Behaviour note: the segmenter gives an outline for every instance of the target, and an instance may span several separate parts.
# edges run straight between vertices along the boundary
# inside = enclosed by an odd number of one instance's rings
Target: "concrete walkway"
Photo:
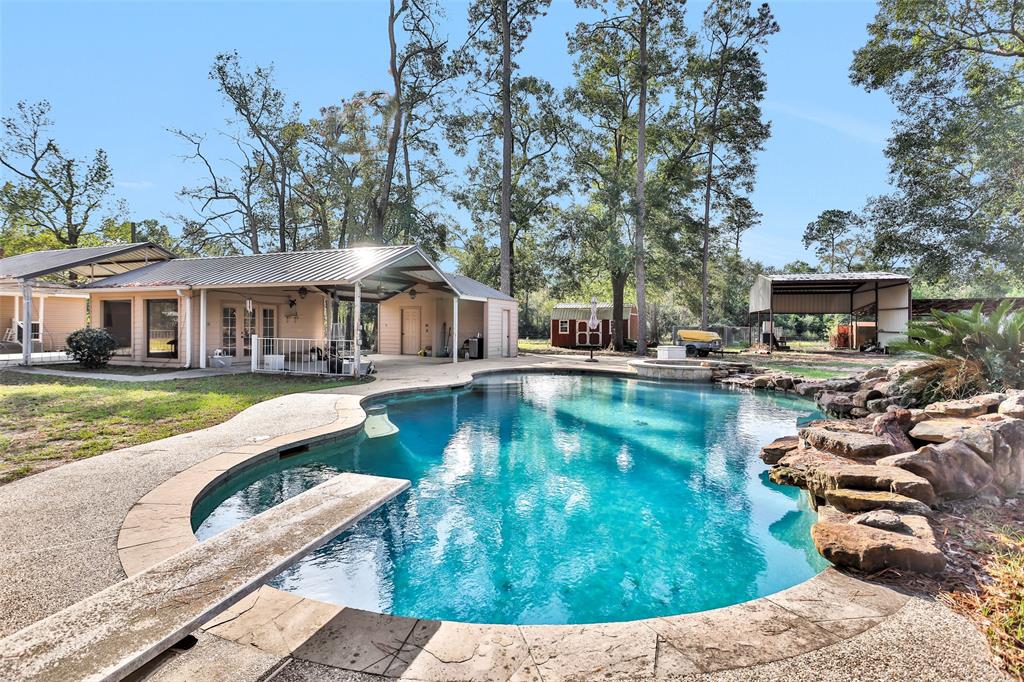
[[[436,364],[406,359],[389,367],[383,362],[376,382],[321,392],[288,395],[253,406],[221,425],[65,465],[0,487],[0,637],[5,636],[97,592],[125,577],[117,556],[117,536],[126,514],[141,497],[178,473],[217,454],[304,429],[326,425],[337,419],[337,393],[367,395],[387,390],[409,390],[470,380],[473,372],[483,369],[520,367],[610,369],[622,368],[624,361],[605,357],[596,367],[575,359],[524,356],[515,359]],[[866,679],[919,680],[1005,680],[990,664],[985,641],[972,625],[935,601],[914,596],[897,613],[859,635],[806,654],[773,663],[743,667],[711,674],[693,675],[662,664],[658,677],[673,679],[752,680],[756,679],[833,680]],[[145,673],[152,680],[378,680],[382,678],[348,672],[320,664],[284,657],[201,633],[198,646],[160,662]]]

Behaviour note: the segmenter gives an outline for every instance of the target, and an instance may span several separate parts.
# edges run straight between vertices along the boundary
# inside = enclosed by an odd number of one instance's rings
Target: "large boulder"
[[[839,457],[826,452],[819,451],[812,448],[797,448],[784,455],[770,471],[769,476],[773,481],[781,485],[787,485],[799,487],[806,487],[806,477],[815,470],[825,465],[842,461]]]
[[[819,466],[806,476],[806,488],[817,497],[827,499],[826,492],[830,490],[849,489],[889,492],[912,498],[928,505],[935,504],[936,498],[933,488],[926,479],[899,467],[871,465],[849,464],[836,462]]]
[[[817,403],[820,409],[825,412],[837,416],[845,416],[850,414],[853,410],[854,406],[851,399],[851,394],[838,392],[829,390],[825,390],[817,395]]]
[[[814,397],[826,389],[821,382],[813,381],[806,381],[795,385],[794,391],[802,396],[809,397]]]
[[[885,397],[876,399],[868,400],[866,406],[870,413],[883,413],[891,406],[900,406],[901,399],[897,396],[887,396]]]
[[[828,560],[837,566],[852,568],[868,573],[875,573],[887,568],[906,570],[927,574],[938,574],[944,570],[946,563],[945,557],[935,545],[912,535],[889,531],[861,524],[826,522],[818,522],[812,528],[812,537],[818,551]]]
[[[784,436],[775,440],[762,448],[760,452],[760,457],[766,464],[771,465],[777,464],[781,458],[799,446],[799,438],[796,436]]]
[[[976,402],[972,400],[956,400],[950,401],[937,402],[927,405],[924,409],[926,413],[934,417],[941,417],[970,418],[979,416],[988,412],[988,406],[982,402]]]
[[[813,448],[826,451],[844,457],[861,459],[882,457],[893,454],[897,451],[890,442],[880,437],[870,434],[853,431],[829,429],[823,426],[810,426],[799,430],[801,439]]]
[[[888,377],[888,368],[882,367],[874,367],[860,374],[857,378],[863,382],[868,380],[884,378]]]
[[[959,438],[964,432],[980,423],[975,420],[945,417],[927,419],[918,423],[910,430],[909,434],[912,438],[922,441],[933,443],[942,443]]]
[[[844,378],[837,378],[826,380],[821,382],[823,389],[829,391],[853,393],[860,389],[860,382],[856,379],[849,376]]]
[[[866,408],[869,401],[886,397],[884,393],[872,388],[862,388],[851,396],[851,400],[855,407]]]
[[[894,453],[907,452],[916,449],[906,433],[913,427],[910,411],[902,408],[893,408],[874,418],[872,426],[873,434],[887,441],[892,445]]]
[[[931,510],[927,505],[918,500],[896,493],[874,490],[859,490],[842,488],[825,491],[824,500],[840,511],[846,513],[857,513],[879,509],[888,509],[901,513],[924,515],[929,514]]]
[[[910,528],[903,521],[900,515],[893,510],[885,509],[878,509],[862,513],[850,519],[850,523],[859,524],[893,532],[910,532]]]
[[[795,384],[793,376],[785,375],[778,375],[772,378],[771,386],[779,390],[792,390]]]
[[[1007,419],[987,425],[984,429],[991,440],[991,456],[987,459],[985,450],[989,441],[973,429],[966,432],[962,441],[977,452],[993,469],[996,484],[1003,492],[1004,496],[1013,496],[1024,492],[1024,419]]]
[[[1024,392],[1013,392],[1003,401],[998,406],[998,413],[1006,416],[1020,419],[1024,419]]]
[[[896,466],[907,470],[929,481],[938,498],[948,500],[998,496],[1000,492],[995,480],[995,471],[972,448],[957,440],[935,445],[926,445],[913,452],[897,454],[877,460],[877,464],[884,466]]]

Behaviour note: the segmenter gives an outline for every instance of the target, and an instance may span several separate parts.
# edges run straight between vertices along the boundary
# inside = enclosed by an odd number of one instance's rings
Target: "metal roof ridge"
[[[260,256],[267,256],[291,254],[332,253],[351,251],[362,249],[407,249],[411,247],[415,247],[418,245],[412,244],[410,245],[368,245],[336,248],[283,251],[270,251],[257,253],[214,255],[179,257],[173,259],[180,261],[192,261],[235,258],[248,258]]]

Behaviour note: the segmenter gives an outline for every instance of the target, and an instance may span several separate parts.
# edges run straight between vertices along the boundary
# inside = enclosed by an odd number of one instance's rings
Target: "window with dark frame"
[[[132,352],[132,305],[130,300],[107,300],[102,302],[102,328],[112,335],[117,345],[114,352],[114,356],[130,356]]]
[[[154,358],[178,358],[178,299],[146,299],[146,356]]]

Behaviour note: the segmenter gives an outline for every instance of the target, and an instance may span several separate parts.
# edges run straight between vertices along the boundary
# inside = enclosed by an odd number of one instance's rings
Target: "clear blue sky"
[[[127,201],[135,220],[178,213],[185,209],[174,193],[198,179],[197,169],[179,159],[185,149],[165,129],[174,127],[194,131],[216,131],[229,113],[206,74],[216,52],[237,49],[248,63],[275,63],[280,86],[310,114],[359,90],[387,89],[385,0],[324,0],[313,2],[59,2],[0,2],[0,106],[6,116],[18,100],[48,99],[53,105],[57,139],[71,151],[83,155],[100,146],[107,151],[115,174],[118,195]],[[766,61],[769,88],[763,109],[773,123],[773,136],[760,158],[755,205],[764,215],[763,224],[745,238],[744,253],[774,266],[798,258],[812,260],[799,243],[804,225],[826,208],[859,209],[866,196],[887,190],[883,145],[895,111],[883,93],[868,94],[850,85],[847,74],[852,52],[865,41],[865,27],[875,12],[874,1],[784,0],[771,3],[782,29],[769,46]],[[545,77],[559,87],[569,84],[571,61],[565,50],[565,34],[580,17],[571,0],[555,0],[549,15],[539,20],[520,61],[523,71]],[[446,26],[455,44],[462,41],[467,3],[449,1]],[[704,4],[694,1],[689,8],[691,22],[697,21]]]

